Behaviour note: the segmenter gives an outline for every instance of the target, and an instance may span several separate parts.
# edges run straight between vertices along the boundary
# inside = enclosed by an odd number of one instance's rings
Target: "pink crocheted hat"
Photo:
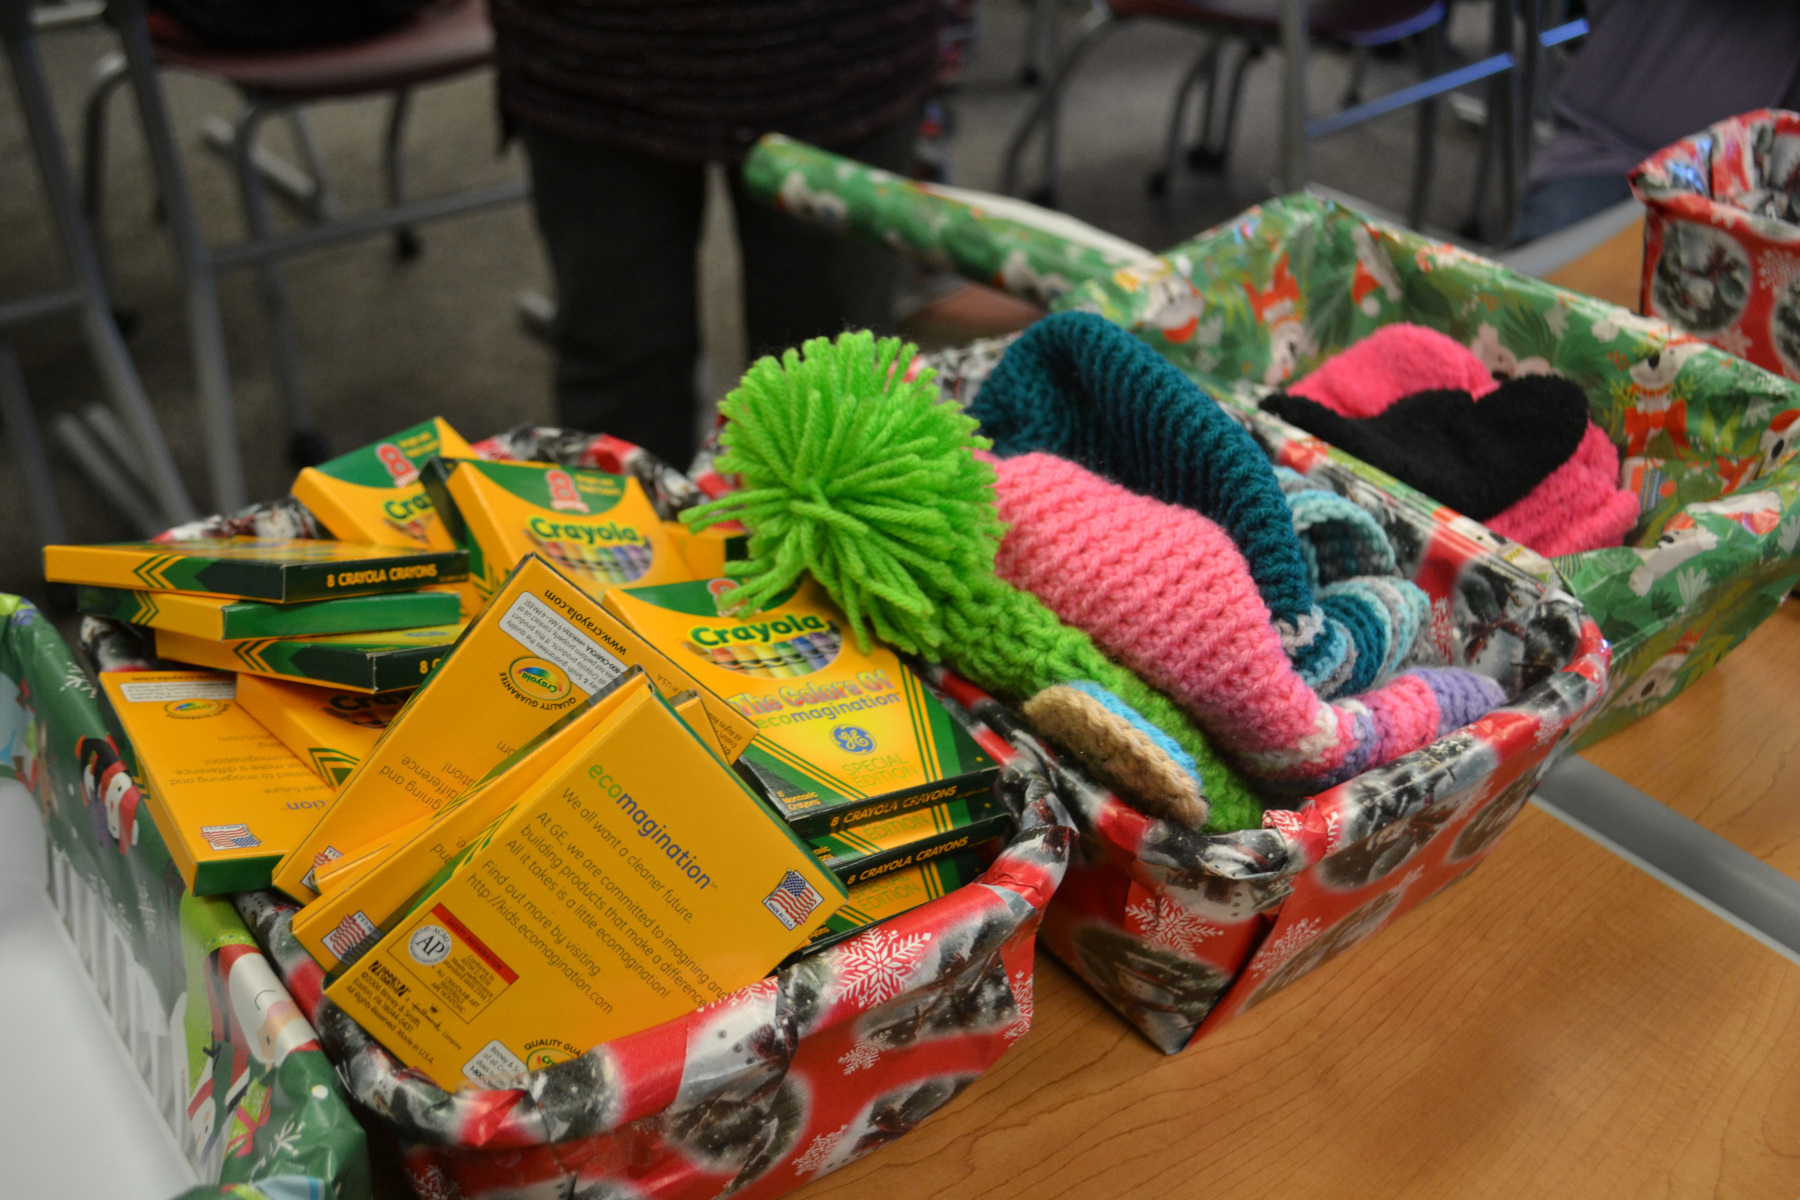
[[[1465,346],[1439,331],[1406,322],[1383,326],[1325,361],[1311,373],[1286,389],[1288,394],[1310,399],[1345,417],[1362,418],[1379,414],[1400,397],[1423,391],[1449,389],[1465,391],[1478,399],[1498,385],[1481,359]]]
[[[1002,578],[1035,594],[1066,623],[1084,630],[1108,654],[1180,704],[1247,772],[1283,789],[1302,792],[1324,786],[1411,751],[1506,700],[1496,681],[1450,668],[1409,672],[1354,701],[1327,705],[1290,664],[1242,554],[1225,530],[1198,513],[1131,492],[1061,458],[1037,452],[998,463],[995,505],[1007,529],[995,563]]]

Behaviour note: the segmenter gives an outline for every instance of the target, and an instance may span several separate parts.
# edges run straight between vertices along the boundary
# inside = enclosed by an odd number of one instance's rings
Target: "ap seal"
[[[415,930],[408,941],[408,952],[415,961],[426,966],[435,966],[447,958],[452,947],[452,941],[446,929],[434,924],[425,924]]]

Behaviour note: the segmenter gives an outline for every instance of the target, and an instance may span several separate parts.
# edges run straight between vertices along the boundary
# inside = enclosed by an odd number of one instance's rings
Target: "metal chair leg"
[[[313,219],[321,223],[332,220],[340,215],[340,209],[325,169],[323,157],[311,127],[310,119],[304,108],[293,107],[285,114],[306,171],[314,184]]]
[[[1188,153],[1190,167],[1222,173],[1228,165],[1231,142],[1240,110],[1246,76],[1250,66],[1261,60],[1266,51],[1263,42],[1248,43],[1234,66],[1227,92],[1225,113],[1216,144],[1212,140],[1212,124],[1209,116],[1204,141]]]
[[[1281,152],[1281,183],[1284,190],[1291,192],[1303,189],[1310,175],[1310,158],[1307,129],[1308,121],[1308,79],[1310,39],[1306,0],[1282,0],[1281,37],[1284,61]]]
[[[289,421],[291,459],[311,458],[304,466],[324,459],[313,455],[322,447],[322,438],[313,427],[301,379],[298,339],[292,316],[291,304],[279,263],[270,259],[255,267],[271,345],[276,388]],[[258,241],[271,237],[274,231],[266,188],[261,174],[256,168],[254,150],[262,122],[282,110],[253,99],[246,105],[234,128],[233,160],[250,241]]]
[[[104,224],[105,168],[110,103],[116,90],[128,80],[126,60],[119,53],[107,53],[97,62],[84,105],[83,126],[82,209],[89,226],[102,274],[110,293],[116,295],[116,283]]]
[[[404,88],[394,92],[387,126],[384,147],[384,159],[389,205],[398,206],[404,200],[404,135],[411,108],[412,90]],[[408,262],[417,258],[423,248],[414,227],[398,226],[393,231],[395,256],[400,262]]]
[[[43,544],[60,544],[68,539],[56,498],[40,432],[30,405],[22,372],[13,346],[4,336],[0,336],[0,421],[4,426],[24,487],[35,530]]]
[[[1371,56],[1369,46],[1358,44],[1352,47],[1351,76],[1340,102],[1339,108],[1349,108],[1361,103],[1363,99],[1363,88],[1366,81],[1368,63]]]
[[[210,477],[212,504],[220,511],[233,511],[247,503],[223,325],[213,273],[211,250],[201,233],[145,22],[144,0],[109,0],[109,13],[125,54],[162,209],[181,270]]]
[[[1185,131],[1187,113],[1192,95],[1202,74],[1207,74],[1210,83],[1216,78],[1222,37],[1211,37],[1184,75],[1174,97],[1166,133],[1163,167],[1148,178],[1147,190],[1154,198],[1167,194],[1177,173]]]
[[[13,71],[15,85],[52,218],[82,295],[82,322],[88,343],[117,412],[135,437],[142,460],[155,486],[155,501],[170,525],[194,519],[196,514],[110,310],[108,295],[82,211],[77,187],[66,156],[26,6],[0,3],[0,33]]]
[[[1408,213],[1409,226],[1415,230],[1423,229],[1435,173],[1436,157],[1436,139],[1441,102],[1435,97],[1419,103],[1417,116],[1414,173]],[[1423,33],[1420,74],[1421,80],[1429,80],[1438,74],[1448,18],[1447,13],[1445,18]]]
[[[1032,198],[1054,205],[1057,179],[1061,96],[1079,61],[1120,23],[1108,10],[1098,6],[1084,21],[1085,29],[1064,56],[1049,82],[1015,130],[1004,154],[1001,191],[1006,194],[1018,194],[1019,168],[1024,149],[1033,131],[1041,124],[1044,128],[1044,160],[1045,182]]]

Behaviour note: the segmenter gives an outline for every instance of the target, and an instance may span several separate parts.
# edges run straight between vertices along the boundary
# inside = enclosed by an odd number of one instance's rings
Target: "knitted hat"
[[[740,476],[742,490],[682,514],[696,529],[736,518],[749,530],[748,559],[728,566],[743,582],[733,595],[740,610],[754,611],[810,573],[842,609],[859,642],[867,646],[872,633],[903,652],[948,664],[978,686],[1024,702],[1059,684],[1094,684],[1077,694],[1102,701],[1083,713],[1105,736],[1063,742],[1106,783],[1123,789],[1152,812],[1190,827],[1247,828],[1259,824],[1262,806],[1239,775],[1217,757],[1193,722],[1166,697],[1104,656],[1084,633],[1063,624],[1034,597],[1000,580],[993,567],[1000,528],[993,509],[993,468],[975,458],[974,421],[938,400],[933,371],[903,378],[913,347],[859,333],[808,341],[800,351],[758,360],[719,408],[727,419],[717,469]],[[1156,730],[1192,758],[1186,767],[1144,730]],[[1104,725],[1123,710],[1130,718]]]
[[[1446,728],[1465,723],[1506,699],[1496,682],[1453,670],[1435,688],[1430,677],[1404,676],[1348,706],[1325,704],[1290,665],[1242,554],[1221,526],[1187,509],[1138,495],[1065,459],[1039,452],[1005,460],[998,465],[995,492],[998,515],[1008,526],[995,562],[1000,576],[1040,597],[1064,621],[1089,633],[1098,646],[1180,704],[1252,774],[1300,795],[1424,745]],[[1372,671],[1392,668],[1401,645],[1410,647],[1424,616],[1410,609],[1395,581],[1370,577],[1334,583],[1327,590],[1353,590],[1386,624],[1370,636]]]
[[[1579,385],[1556,376],[1528,375],[1507,382],[1477,402],[1467,391],[1424,391],[1405,396],[1371,417],[1347,418],[1309,399],[1279,394],[1265,398],[1262,407],[1476,520],[1487,520],[1528,495],[1533,488],[1573,455],[1589,423],[1587,400]]]
[[[1383,326],[1324,362],[1310,374],[1286,388],[1289,395],[1307,398],[1346,418],[1363,418],[1378,414],[1400,397],[1422,391],[1448,389],[1463,391],[1478,399],[1498,386],[1484,363],[1472,350],[1438,331],[1406,322]]]
[[[1283,642],[1298,669],[1315,676],[1341,665],[1343,648],[1316,609],[1298,539],[1268,459],[1251,436],[1179,370],[1124,329],[1090,313],[1070,312],[1053,315],[1029,327],[1007,350],[968,408],[1002,458],[1041,450],[1068,458],[1139,493],[1201,512],[1222,527],[1247,558],[1258,593],[1283,631]]]

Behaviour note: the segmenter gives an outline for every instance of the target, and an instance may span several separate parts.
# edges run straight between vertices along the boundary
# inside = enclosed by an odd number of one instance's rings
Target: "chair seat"
[[[164,22],[152,20],[151,31],[158,61],[165,67],[183,69],[226,80],[246,90],[296,100],[346,97],[388,91],[447,78],[487,65],[492,56],[493,36],[483,0],[444,0],[425,9],[406,24],[384,34],[357,42],[277,52],[244,52],[214,49]]]
[[[1306,10],[1311,35],[1361,45],[1382,45],[1434,26],[1444,16],[1444,0],[1310,0]],[[1232,26],[1244,31],[1279,31],[1282,0],[1111,0],[1109,7],[1118,17],[1154,17],[1174,22],[1210,26]]]

